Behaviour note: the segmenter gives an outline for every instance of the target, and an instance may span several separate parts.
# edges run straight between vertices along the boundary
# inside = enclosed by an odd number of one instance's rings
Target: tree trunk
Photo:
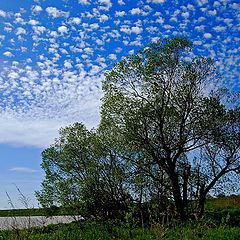
[[[169,172],[169,177],[171,181],[173,197],[174,197],[174,201],[176,209],[177,214],[178,214],[181,221],[185,221],[187,220],[186,211],[185,211],[186,209],[183,203],[180,187],[178,179],[178,175],[176,174],[174,170],[170,171]]]
[[[183,178],[183,184],[182,191],[183,205],[185,209],[184,209],[186,213],[187,216],[188,214],[188,187],[190,172],[191,166],[187,164],[186,163],[184,167]]]
[[[204,213],[204,208],[206,197],[208,193],[214,186],[221,177],[225,174],[226,174],[229,164],[227,164],[217,175],[209,184],[207,187],[204,185],[201,186],[200,189],[199,197],[196,210],[196,216],[197,220],[201,219]]]
[[[182,222],[185,222],[187,219],[187,215],[186,211],[187,207],[187,202],[183,200],[181,193],[181,188],[179,182],[178,175],[175,170],[176,167],[171,158],[172,157],[168,157],[165,161],[167,164],[163,166],[162,163],[163,161],[159,161],[159,164],[161,168],[165,170],[170,180],[172,188],[172,192],[174,200],[174,202],[177,214],[179,218]],[[169,156],[171,155],[169,154],[168,154]]]
[[[204,186],[203,185],[200,189],[199,198],[197,203],[196,212],[196,220],[200,220],[203,216],[204,212],[204,207],[206,198],[206,194],[204,190]]]

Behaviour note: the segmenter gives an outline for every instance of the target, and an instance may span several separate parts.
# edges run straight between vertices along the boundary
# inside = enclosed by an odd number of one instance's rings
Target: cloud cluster
[[[69,12],[65,12],[56,8],[57,7],[48,7],[47,6],[46,11],[48,14],[50,16],[54,18],[64,17],[65,18],[69,17]]]
[[[0,143],[6,143],[44,147],[48,146],[56,136],[59,128],[75,121],[83,121],[89,127],[97,126],[99,118],[100,99],[102,95],[101,86],[104,71],[112,67],[115,62],[143,47],[147,44],[166,37],[181,36],[187,36],[193,41],[195,53],[214,58],[218,69],[222,75],[223,83],[236,89],[239,84],[239,71],[240,59],[239,55],[240,45],[239,29],[240,15],[240,5],[237,1],[217,0],[212,2],[205,0],[197,0],[190,4],[185,1],[177,1],[154,0],[140,0],[136,1],[124,0],[94,0],[59,0],[52,6],[46,1],[38,1],[14,12],[0,9],[0,23],[2,31],[0,35],[0,97]]]

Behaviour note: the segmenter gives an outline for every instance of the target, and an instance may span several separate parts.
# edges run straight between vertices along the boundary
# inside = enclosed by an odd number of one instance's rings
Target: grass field
[[[209,198],[206,202],[205,207],[207,211],[213,211],[217,210],[233,208],[236,209],[240,209],[240,196],[234,195],[230,196],[224,196],[216,198]]]
[[[81,223],[77,223],[53,225],[46,227],[19,231],[15,230],[9,231],[4,231],[0,232],[0,239],[13,240],[73,240],[108,240],[112,239],[119,240],[158,240],[162,239],[171,240],[182,240],[180,239],[192,240],[205,239],[236,240],[240,239],[240,227],[227,227],[222,226],[210,228],[206,225],[188,225],[168,228],[160,225],[155,225],[150,228],[146,229],[137,228],[131,229],[124,226],[113,225],[110,223],[83,222]]]
[[[0,231],[0,240],[82,240],[108,240],[112,239],[119,240],[158,240],[162,239],[169,240],[196,240],[200,239],[219,240],[240,240],[240,196],[232,196],[230,197],[221,197],[217,199],[208,199],[206,205],[206,213],[205,218],[198,224],[188,223],[183,225],[173,224],[170,226],[163,226],[159,224],[152,225],[147,228],[132,228],[128,225],[121,222],[97,222],[92,220],[90,221],[75,222],[67,224],[50,225],[46,227],[20,230],[14,229],[10,231]],[[46,215],[46,210],[42,209],[19,209],[17,210],[4,210],[0,211],[0,216]],[[47,210],[55,215],[68,214],[70,213],[67,209],[55,209],[56,211]]]

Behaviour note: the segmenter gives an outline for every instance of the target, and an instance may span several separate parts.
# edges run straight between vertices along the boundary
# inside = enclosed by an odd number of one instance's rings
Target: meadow
[[[207,199],[206,207],[206,212],[204,217],[200,222],[196,223],[190,222],[182,224],[174,221],[167,225],[155,224],[143,227],[133,225],[128,222],[118,220],[106,221],[99,221],[95,219],[89,219],[84,221],[74,222],[67,224],[50,225],[45,227],[37,228],[33,228],[18,230],[19,229],[5,230],[0,232],[0,239],[13,240],[77,240],[81,239],[92,240],[108,240],[112,239],[121,240],[158,240],[162,239],[169,240],[179,239],[194,240],[203,239],[236,240],[240,239],[240,196],[225,197]],[[47,213],[54,213],[45,209],[20,209],[18,210],[4,210],[0,211],[0,216],[16,216],[43,215]],[[59,215],[67,213],[67,209],[62,209],[55,209],[55,213]]]
[[[188,240],[207,239],[238,240],[240,237],[240,227],[231,227],[226,225],[214,226],[204,223],[200,223],[192,225],[188,224],[180,226],[170,226],[154,225],[149,228],[130,228],[122,224],[117,224],[110,222],[104,223],[100,223],[93,221],[88,222],[76,222],[68,224],[51,225],[43,228],[38,228],[21,230],[3,231],[0,232],[0,239],[19,240],[77,240],[81,239],[92,240],[111,240],[109,239],[128,240],[132,239],[137,240],[150,240],[167,239],[165,240],[184,239]]]

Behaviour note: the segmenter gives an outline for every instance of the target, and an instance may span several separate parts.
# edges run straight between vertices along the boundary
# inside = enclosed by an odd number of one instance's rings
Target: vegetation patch
[[[127,240],[158,240],[162,239],[169,240],[175,240],[184,239],[188,240],[209,239],[213,240],[218,239],[223,240],[227,239],[232,240],[237,240],[240,236],[240,228],[238,227],[233,228],[221,226],[212,228],[205,225],[198,224],[196,225],[175,226],[168,227],[157,224],[152,226],[149,228],[129,228],[121,224],[117,225],[112,222],[99,223],[91,221],[93,222],[83,222],[81,223],[77,222],[69,224],[65,224],[53,225],[42,228],[37,228],[18,231],[0,231],[0,239],[13,240],[63,240],[80,240],[78,239],[87,240]]]

